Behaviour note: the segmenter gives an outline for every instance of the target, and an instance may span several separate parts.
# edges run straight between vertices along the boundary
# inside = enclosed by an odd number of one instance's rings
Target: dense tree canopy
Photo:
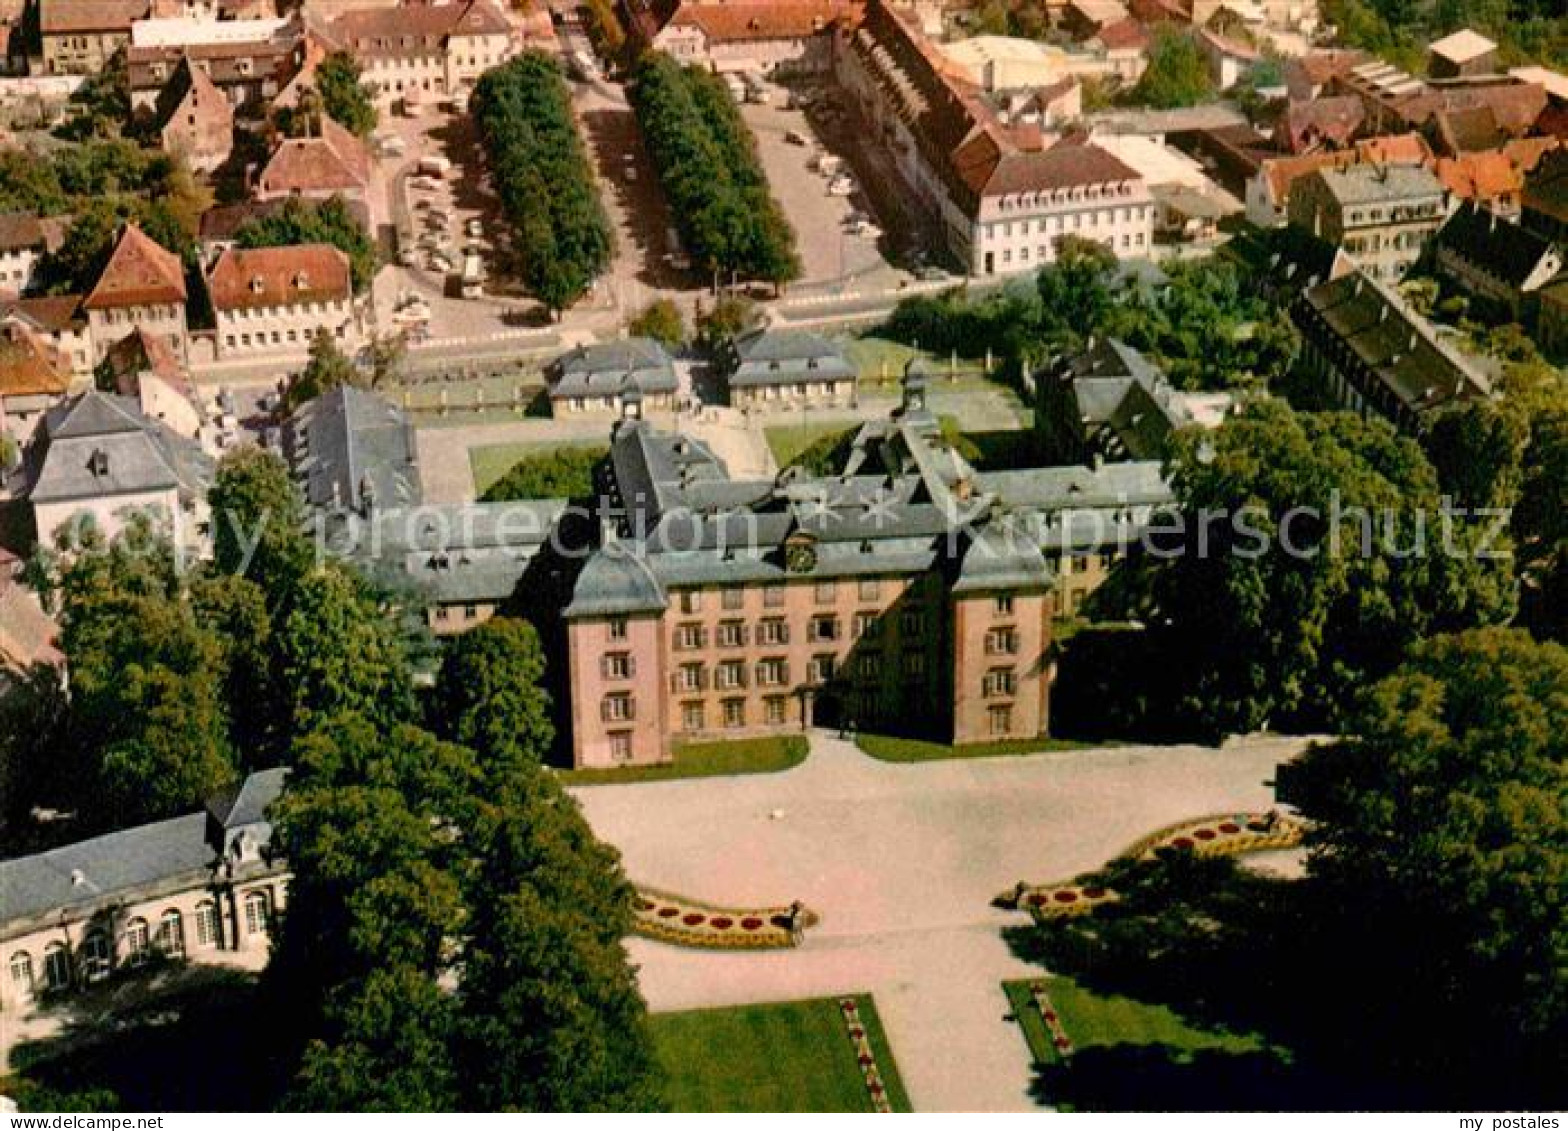
[[[680,310],[673,300],[664,298],[651,302],[629,322],[628,329],[631,334],[651,338],[673,348],[682,344],[686,336],[686,326]]]
[[[363,84],[360,66],[352,53],[345,51],[334,51],[326,56],[318,66],[315,75],[316,86],[320,96],[322,108],[328,116],[357,136],[367,137],[377,126],[378,114],[370,93]]]
[[[593,470],[605,457],[608,450],[598,444],[556,448],[520,459],[482,494],[482,501],[493,502],[557,498],[583,498],[593,495]]]
[[[526,286],[553,312],[559,312],[583,295],[609,264],[614,240],[588,158],[572,115],[570,98],[555,58],[532,50],[486,73],[477,84],[470,106],[488,159],[489,170],[510,229],[511,255]]]
[[[1324,17],[1335,25],[1342,42],[1371,51],[1418,73],[1424,63],[1423,45],[1463,27],[1473,27],[1500,43],[1506,62],[1539,62],[1559,69],[1568,67],[1568,14],[1558,0],[1338,0],[1324,0]]]
[[[311,201],[300,198],[290,198],[279,211],[244,222],[235,234],[235,243],[242,248],[285,246],[325,242],[344,252],[350,260],[353,287],[357,293],[368,288],[375,274],[378,258],[375,243],[341,197],[334,196],[324,201]]]
[[[1213,85],[1205,58],[1191,35],[1175,30],[1171,24],[1159,24],[1156,29],[1153,42],[1149,50],[1147,67],[1130,93],[1131,100],[1140,104],[1160,109],[1170,109],[1197,105],[1213,95]]]
[[[695,68],[684,68],[662,52],[646,55],[636,70],[631,96],[645,140],[690,258],[719,282],[759,280],[779,284],[793,280],[801,271],[792,231],[770,191],[749,132],[726,86],[717,75]]]

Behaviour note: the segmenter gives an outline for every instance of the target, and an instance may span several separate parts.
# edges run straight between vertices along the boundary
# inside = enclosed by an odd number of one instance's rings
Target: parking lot
[[[769,185],[795,232],[803,269],[800,284],[831,282],[866,276],[887,266],[881,247],[887,240],[872,203],[844,154],[823,142],[821,133],[803,109],[790,107],[791,94],[779,85],[764,83],[768,102],[742,101],[742,115],[752,131]]]

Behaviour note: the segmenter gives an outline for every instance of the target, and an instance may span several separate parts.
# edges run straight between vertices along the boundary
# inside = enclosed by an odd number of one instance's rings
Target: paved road
[[[650,1008],[660,1011],[870,990],[875,996],[916,1110],[1028,1110],[1031,1069],[1023,1039],[1009,1022],[1000,981],[1039,972],[1013,958],[998,932],[1019,917],[989,907],[989,899],[1021,879],[1048,881],[1095,867],[1151,829],[1192,815],[1271,804],[1273,767],[1302,748],[1300,740],[1242,739],[1223,747],[1126,748],[903,766],[876,763],[845,742],[817,734],[807,763],[784,774],[624,786],[584,787],[576,791],[596,832],[622,849],[629,873],[638,881],[727,906],[776,904],[800,897],[823,916],[799,951],[735,954],[688,951],[634,938],[630,946]]]

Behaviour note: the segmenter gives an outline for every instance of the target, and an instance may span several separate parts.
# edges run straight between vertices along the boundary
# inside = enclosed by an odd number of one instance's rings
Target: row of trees
[[[664,53],[653,52],[644,57],[635,72],[630,94],[649,151],[689,256],[717,280],[758,280],[778,285],[798,277],[800,269],[793,233],[770,192],[750,134],[727,88],[717,75],[694,68],[683,68]]]
[[[554,58],[533,50],[487,72],[477,84],[471,103],[475,122],[487,153],[489,170],[511,229],[512,254],[525,285],[556,314],[584,294],[609,263],[613,248],[613,237],[586,152],[573,120],[568,92]]]

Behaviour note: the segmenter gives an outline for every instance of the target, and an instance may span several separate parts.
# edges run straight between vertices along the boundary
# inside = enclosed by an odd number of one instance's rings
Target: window
[[[682,591],[679,596],[679,605],[681,612],[689,614],[699,612],[702,606],[702,592],[698,590]]]
[[[861,601],[874,601],[880,598],[880,580],[875,578],[868,578],[859,580],[858,587],[858,596]]]
[[[112,967],[111,948],[107,936],[99,932],[94,932],[86,937],[83,944],[84,971],[89,980],[96,981],[108,976]],[[51,952],[45,951],[45,969],[46,977],[51,988],[63,987],[70,982],[69,960],[61,946],[57,961],[60,966],[59,972],[52,969]]]
[[[248,936],[266,932],[270,926],[271,912],[271,901],[267,892],[258,890],[248,893],[245,897],[243,903],[245,925]]]
[[[991,735],[1006,735],[1012,732],[1012,717],[1013,713],[1011,705],[996,705],[988,708],[988,718]]]
[[[703,701],[690,701],[682,704],[682,728],[686,731],[691,732],[702,731],[705,727],[705,711]]]
[[[815,587],[815,599],[817,604],[831,604],[836,598],[836,583],[832,581],[819,581]]]
[[[743,621],[724,621],[719,624],[717,631],[717,642],[720,647],[730,648],[743,646],[746,641],[746,636]]]
[[[878,614],[862,612],[855,615],[852,625],[852,634],[851,639],[858,640],[865,636],[874,632]]]
[[[185,954],[185,940],[182,914],[177,909],[167,909],[160,918],[155,939],[157,948],[161,953],[174,958],[183,958]]]
[[[1014,600],[1012,595],[998,595],[995,599],[995,613],[1000,616],[1012,615],[1014,609]]]
[[[919,650],[909,650],[903,653],[902,659],[904,672],[906,676],[916,677],[924,675],[926,668],[924,652]]]
[[[198,947],[209,948],[217,945],[219,938],[219,928],[216,904],[210,900],[199,903],[195,913],[196,943]]]
[[[830,652],[813,656],[810,663],[809,679],[813,682],[827,682],[833,679],[836,668],[836,657]]]
[[[757,681],[760,686],[782,686],[788,683],[789,678],[788,661],[782,657],[768,657],[758,663],[756,669]]]
[[[706,631],[700,624],[688,623],[677,626],[675,645],[677,649],[691,650],[704,647],[706,643]]]
[[[722,690],[729,690],[745,687],[745,663],[740,660],[730,660],[722,662],[717,666],[715,683],[716,687]]]
[[[779,618],[772,618],[761,621],[758,627],[757,639],[760,644],[770,645],[787,644],[789,640],[789,631],[787,622]]]
[[[635,673],[635,665],[634,658],[628,653],[616,652],[604,655],[601,660],[601,668],[603,677],[607,679],[628,679],[633,677]]]
[[[71,966],[70,955],[63,943],[53,942],[46,947],[44,954],[44,975],[46,987],[51,990],[59,990],[67,988],[71,982]],[[89,967],[94,978],[100,978],[108,973],[107,953],[101,956],[101,972],[95,967]],[[89,945],[95,942],[101,945],[104,941],[102,936],[96,933],[87,937]]]
[[[682,664],[675,673],[675,686],[678,691],[696,691],[704,689],[706,682],[704,664]]]
[[[743,727],[745,723],[745,700],[736,698],[723,700],[723,714],[724,726],[731,729]]]
[[[125,931],[124,938],[127,959],[132,962],[139,962],[146,957],[149,945],[149,929],[145,919],[135,918],[128,923]]]
[[[984,679],[984,696],[989,697],[1013,696],[1016,692],[1016,677],[1012,668],[994,668],[989,671]]]
[[[808,639],[812,641],[832,641],[839,638],[839,623],[837,618],[832,616],[819,616],[812,619],[809,626]]]
[[[785,588],[781,585],[771,585],[765,587],[763,591],[764,601],[764,607],[775,608],[783,607],[785,603]]]
[[[770,725],[783,725],[787,720],[787,698],[783,696],[771,696],[764,699],[765,721]]]
[[[905,610],[901,613],[900,622],[900,630],[902,635],[906,637],[916,637],[921,634],[922,624],[922,616],[918,610]]]
[[[628,630],[628,621],[624,618],[614,618],[608,622],[607,629],[608,640],[617,641],[627,640]]]
[[[9,973],[13,986],[20,995],[30,995],[35,985],[35,974],[31,954],[25,950],[13,953],[9,961]]]
[[[723,609],[731,611],[743,609],[744,605],[744,590],[739,588],[728,588],[722,591],[721,605]]]
[[[1016,654],[1018,650],[1018,635],[1015,629],[1009,628],[994,628],[987,633],[985,650],[988,655],[1009,655]]]
[[[613,693],[604,696],[601,702],[601,716],[603,721],[610,722],[618,722],[629,721],[635,718],[635,702],[631,695],[626,693]]]

